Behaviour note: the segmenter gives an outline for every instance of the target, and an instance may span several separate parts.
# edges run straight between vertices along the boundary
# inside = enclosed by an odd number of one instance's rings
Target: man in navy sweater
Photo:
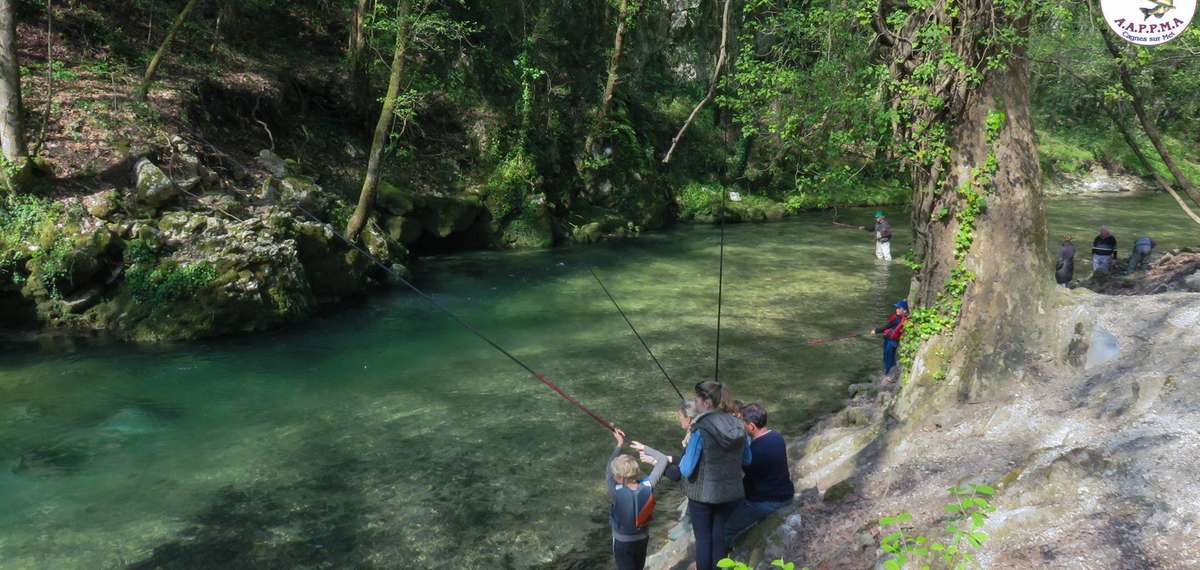
[[[766,517],[791,503],[795,492],[791,478],[784,437],[776,431],[767,428],[767,412],[761,404],[753,403],[742,407],[742,416],[751,440],[751,463],[743,465],[745,498],[736,508],[725,526],[727,547],[731,548],[735,537]]]

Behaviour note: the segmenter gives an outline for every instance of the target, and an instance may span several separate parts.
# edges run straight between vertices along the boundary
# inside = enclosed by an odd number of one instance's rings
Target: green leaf
[[[717,562],[717,567],[722,568],[734,568],[738,563],[729,558],[724,558]]]
[[[944,551],[946,547],[942,544],[940,543],[935,543],[931,544],[930,549],[935,552],[939,552]]]
[[[986,541],[988,537],[984,532],[977,531],[970,534],[973,539],[979,543]]]
[[[879,526],[887,526],[892,525],[897,523],[895,517],[883,517],[879,519]]]
[[[901,565],[894,559],[885,560],[883,565],[886,570],[901,570]]]
[[[955,503],[951,503],[944,506],[944,510],[949,513],[954,513],[956,514],[961,512],[962,508],[959,504]]]
[[[977,528],[981,527],[984,523],[985,518],[982,513],[977,512],[971,514],[973,528]]]
[[[897,517],[897,521],[900,523],[904,523],[909,521],[912,519],[912,515],[907,512],[901,512]]]

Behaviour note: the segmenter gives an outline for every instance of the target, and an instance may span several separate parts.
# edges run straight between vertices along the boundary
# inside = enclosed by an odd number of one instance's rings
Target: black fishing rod
[[[714,380],[719,382],[720,346],[721,318],[723,283],[723,266],[725,239],[725,203],[727,190],[722,188],[722,196],[720,210],[720,244],[719,267],[718,290],[718,307],[716,329],[716,345],[714,369]]]
[[[594,270],[590,269],[589,270],[596,281],[618,311],[634,334],[662,373],[665,378],[677,394],[682,401],[686,398],[684,397],[656,356],[630,320]]]

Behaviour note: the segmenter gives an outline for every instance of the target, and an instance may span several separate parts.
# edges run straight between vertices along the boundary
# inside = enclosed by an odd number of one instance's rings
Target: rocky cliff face
[[[1037,354],[1011,372],[1006,391],[975,401],[932,397],[933,392],[958,392],[951,378],[941,386],[905,386],[894,399],[883,384],[854,399],[846,410],[826,420],[791,446],[797,488],[818,488],[825,501],[800,501],[796,509],[778,514],[745,540],[736,556],[766,568],[765,561],[781,558],[817,568],[871,568],[887,557],[879,548],[879,517],[911,512],[908,532],[938,536],[949,518],[942,506],[949,501],[947,488],[978,483],[996,488],[995,509],[981,529],[989,536],[975,554],[983,568],[1190,568],[1200,565],[1199,497],[1200,437],[1200,295],[1191,293],[1114,297],[1079,289],[1063,293],[1056,307],[1030,308],[1041,322],[1052,323]],[[677,568],[686,549],[677,543],[667,547],[652,568]]]

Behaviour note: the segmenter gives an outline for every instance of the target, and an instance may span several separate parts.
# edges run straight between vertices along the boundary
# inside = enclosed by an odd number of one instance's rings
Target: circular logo
[[[1159,45],[1178,37],[1191,22],[1196,8],[1197,0],[1101,0],[1101,6],[1106,22],[1113,32],[1128,42],[1140,45]]]

